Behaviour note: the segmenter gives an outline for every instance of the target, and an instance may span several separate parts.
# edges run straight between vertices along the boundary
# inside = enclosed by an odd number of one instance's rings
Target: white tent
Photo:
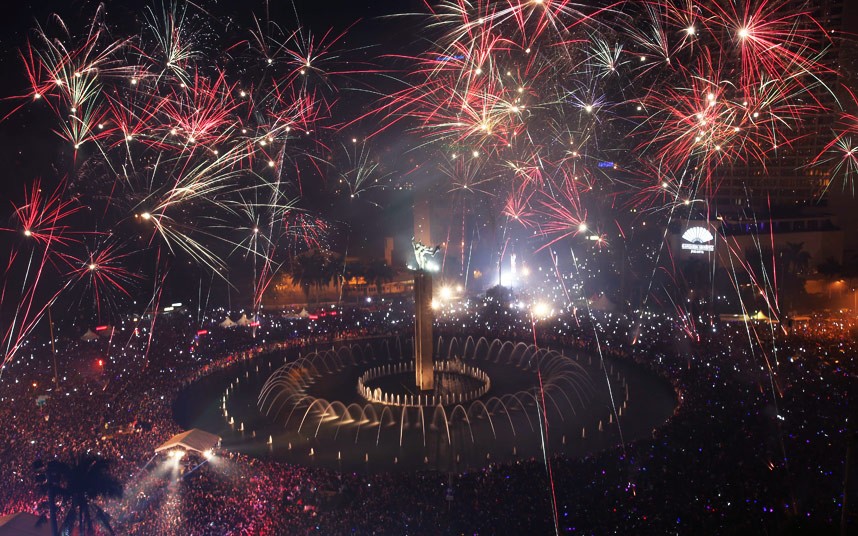
[[[232,321],[228,315],[219,325],[220,327],[224,328],[228,328],[232,327],[236,325],[235,322]]]
[[[251,324],[251,320],[248,319],[246,314],[242,314],[241,318],[236,323],[240,326],[248,326]]]
[[[161,445],[156,447],[155,452],[158,453],[167,450],[178,448],[203,454],[207,451],[216,447],[222,439],[218,436],[196,428],[175,435]]]
[[[20,512],[0,517],[0,536],[51,536],[50,521],[46,521],[37,526],[39,520],[39,516],[25,512]]]
[[[98,335],[90,329],[89,329],[79,338],[82,340],[88,342],[98,339]]]

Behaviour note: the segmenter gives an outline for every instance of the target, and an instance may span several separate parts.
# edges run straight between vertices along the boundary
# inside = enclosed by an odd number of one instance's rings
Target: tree
[[[310,299],[310,293],[312,288],[321,288],[326,283],[328,262],[326,256],[320,251],[316,250],[293,257],[290,269],[290,277],[294,285],[300,286],[305,296],[306,301],[309,303]]]
[[[40,467],[44,467],[44,479],[38,479],[41,488],[47,495],[49,504],[58,497],[66,509],[64,519],[59,528],[59,534],[70,535],[77,526],[78,534],[95,535],[97,525],[113,536],[114,532],[110,524],[110,517],[96,501],[102,499],[121,498],[124,491],[119,480],[109,472],[110,462],[103,458],[84,454],[79,456],[70,464],[53,460],[44,466],[39,462],[33,465],[39,475]],[[54,507],[50,509],[52,532],[56,530],[56,509],[54,501]]]
[[[834,279],[842,273],[844,267],[835,258],[829,257],[822,263],[817,266],[818,273],[829,279]]]
[[[57,461],[51,461],[46,464],[40,460],[33,462],[33,467],[36,477],[36,482],[40,492],[46,496],[47,500],[39,504],[41,510],[47,510],[47,518],[50,523],[52,536],[58,536],[57,511],[58,491],[60,489],[60,480],[64,470],[65,464]],[[45,519],[43,512],[43,516],[39,523]]]
[[[383,283],[392,281],[395,274],[395,271],[383,261],[377,260],[369,264],[365,272],[365,278],[368,284],[375,285],[378,294],[382,294]]]
[[[795,243],[791,242],[787,242],[786,247],[780,251],[780,256],[788,274],[795,275],[801,275],[807,270],[811,257],[809,252],[803,250],[804,242]]]
[[[324,258],[323,268],[320,281],[318,284],[319,288],[320,288],[332,283],[337,290],[341,287],[343,281],[344,265],[344,261],[342,257],[328,253]]]

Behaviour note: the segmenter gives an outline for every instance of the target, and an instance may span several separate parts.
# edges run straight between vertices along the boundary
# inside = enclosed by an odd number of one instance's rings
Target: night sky
[[[759,81],[780,73],[785,66],[769,46],[751,52],[774,54],[768,63],[749,60],[754,54],[740,55],[733,16],[713,12],[696,22],[722,26],[708,35],[706,47],[689,45],[688,28],[670,29],[675,40],[666,62],[638,28],[635,2],[597,15],[603,19],[585,30],[576,23],[563,30],[541,23],[533,35],[520,34],[510,20],[494,45],[486,45],[475,32],[472,58],[466,46],[444,50],[440,44],[468,40],[454,26],[427,25],[427,6],[418,0],[365,2],[206,2],[199,5],[154,2],[153,13],[165,14],[178,5],[206,76],[223,69],[231,83],[260,87],[268,80],[248,65],[248,38],[257,16],[266,30],[303,28],[301,36],[315,41],[347,32],[337,42],[333,64],[313,79],[331,110],[318,142],[326,148],[277,173],[299,185],[301,206],[327,220],[330,226],[325,247],[347,256],[380,257],[384,236],[397,236],[401,263],[411,234],[413,193],[442,198],[433,217],[453,277],[467,281],[475,272],[493,270],[512,254],[535,265],[559,261],[555,246],[569,269],[572,249],[580,247],[596,277],[628,271],[644,282],[662,271],[650,267],[672,257],[662,250],[658,231],[677,225],[677,217],[712,218],[718,208],[708,203],[718,190],[718,169],[738,162],[776,160],[791,140],[803,138],[799,120],[817,113],[802,94],[817,83],[812,75],[797,88],[787,84],[774,90]],[[8,11],[0,24],[0,93],[8,97],[0,103],[0,164],[6,173],[0,189],[0,220],[14,230],[11,206],[23,203],[24,187],[39,178],[46,190],[66,179],[75,201],[107,189],[119,166],[99,175],[87,166],[97,147],[86,140],[79,152],[53,131],[73,122],[32,100],[24,63],[15,51],[41,47],[35,25],[50,35],[63,34],[62,21],[76,39],[84,34],[99,2],[34,2]],[[145,12],[140,1],[105,2],[105,38],[115,39],[146,34]],[[140,199],[123,198],[125,216],[95,231],[134,237],[143,258],[127,261],[132,271],[145,272],[155,253],[151,234],[143,233],[132,221]],[[195,291],[211,270],[188,256],[177,255],[177,267],[165,288],[168,293]],[[337,180],[352,169],[371,169],[391,184],[352,195]],[[807,73],[819,67],[805,43],[816,34],[798,33],[785,43],[808,63]],[[247,256],[233,255],[228,261],[235,286],[249,286]],[[590,22],[581,12],[595,12],[595,3],[571,7],[555,16]],[[709,66],[699,58],[721,58],[748,63],[740,70],[733,64]],[[3,233],[2,242],[10,250],[21,244],[21,233]],[[767,88],[759,110],[746,109],[760,87]],[[357,166],[353,149],[366,143],[370,156]],[[725,106],[707,119],[699,110],[715,103]],[[201,229],[203,237],[227,232],[221,225]],[[218,244],[218,255],[229,254],[235,243]],[[404,94],[402,109],[385,98]],[[845,28],[854,27],[855,13],[847,11]],[[628,259],[626,245],[640,256],[640,263]],[[241,118],[256,121],[264,106]],[[87,248],[96,248],[99,238],[83,240]],[[202,211],[189,219],[207,223]],[[773,109],[769,122],[756,120]],[[748,81],[732,81],[740,72]]]

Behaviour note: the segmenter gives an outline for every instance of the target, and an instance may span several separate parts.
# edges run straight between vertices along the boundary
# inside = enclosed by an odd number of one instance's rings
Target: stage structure
[[[430,267],[434,264],[432,259],[440,249],[440,246],[430,247],[411,239],[417,264],[414,274],[415,318],[414,350],[415,366],[415,379],[417,388],[422,391],[430,391],[434,389],[433,344],[432,326],[434,318],[431,305],[432,299],[432,277]]]
[[[170,451],[177,449],[193,452],[204,455],[219,446],[221,439],[220,437],[200,429],[195,428],[175,435],[159,446],[155,450],[156,454],[165,451]]]

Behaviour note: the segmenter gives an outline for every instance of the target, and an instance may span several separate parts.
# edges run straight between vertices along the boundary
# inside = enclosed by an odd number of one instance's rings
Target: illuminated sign
[[[606,161],[601,161],[596,165],[600,168],[612,168],[616,167],[614,162]]]
[[[686,250],[693,254],[701,254],[705,252],[714,252],[714,244],[708,244],[714,240],[713,234],[707,229],[703,227],[697,226],[688,229],[683,233],[682,238],[684,241],[681,246],[681,249]]]
[[[445,62],[455,60],[462,60],[464,59],[464,55],[443,55],[438,57],[437,56],[436,61],[441,62]]]

